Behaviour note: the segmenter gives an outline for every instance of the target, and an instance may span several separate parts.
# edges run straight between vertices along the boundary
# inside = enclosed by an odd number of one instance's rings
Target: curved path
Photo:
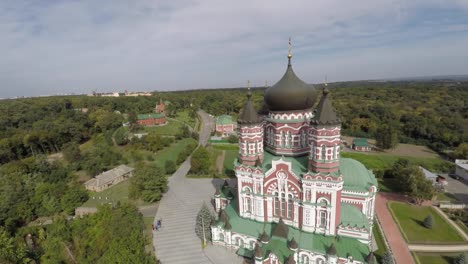
[[[211,198],[215,191],[214,185],[220,185],[223,181],[216,181],[212,179],[189,179],[185,177],[190,168],[190,163],[188,158],[169,179],[168,185],[169,189],[162,199],[155,217],[155,223],[158,219],[162,219],[162,226],[160,230],[153,233],[153,243],[157,258],[164,264],[231,263],[241,263],[242,260],[232,252],[221,247],[217,247],[209,245],[203,251],[201,247],[201,240],[195,235],[194,228],[196,215],[204,201],[210,207]],[[206,146],[214,125],[213,119],[206,112],[198,111],[202,121],[199,143]]]

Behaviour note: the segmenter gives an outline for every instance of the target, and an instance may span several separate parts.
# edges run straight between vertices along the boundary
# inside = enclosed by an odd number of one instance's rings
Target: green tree
[[[191,160],[191,167],[190,172],[196,174],[207,174],[209,173],[210,165],[210,154],[204,147],[200,146],[192,155]]]
[[[467,253],[465,252],[466,253],[462,253],[455,258],[454,263],[455,264],[464,264],[468,262],[466,260],[467,256],[466,258]]]
[[[230,136],[229,134],[228,141],[230,143],[237,143],[238,141],[238,137],[236,135],[232,134]]]
[[[80,161],[81,157],[81,154],[78,143],[72,142],[65,145],[62,151],[64,159],[70,163]]]
[[[128,142],[128,135],[127,128],[123,127],[121,127],[115,130],[113,137],[114,139],[116,144],[122,146],[122,145],[126,145]]]
[[[166,174],[171,174],[175,172],[176,170],[176,165],[174,161],[172,160],[167,160],[165,163],[165,170]]]
[[[383,124],[377,129],[375,137],[376,141],[376,146],[382,149],[391,149],[396,147],[398,143],[398,132],[394,126],[393,125]]]
[[[81,186],[75,186],[77,185],[70,187],[67,191],[61,198],[61,207],[66,213],[71,214],[74,212],[75,208],[82,204],[87,200],[88,200],[88,192]]]
[[[393,255],[388,251],[386,251],[382,257],[382,259],[381,263],[384,264],[394,264],[394,262]]]
[[[129,195],[133,198],[140,198],[147,202],[151,203],[157,201],[161,200],[163,193],[167,192],[167,179],[162,170],[158,166],[151,164],[142,164],[137,166],[133,176],[130,181],[130,191]]]
[[[198,213],[196,218],[195,231],[197,235],[203,242],[207,241],[211,241],[211,223],[214,218],[214,217],[205,203],[204,202]]]
[[[432,229],[433,225],[433,218],[431,214],[430,214],[424,219],[423,223],[424,227],[429,228],[427,229]]]
[[[455,149],[453,154],[454,158],[459,159],[468,159],[468,143],[462,143]]]

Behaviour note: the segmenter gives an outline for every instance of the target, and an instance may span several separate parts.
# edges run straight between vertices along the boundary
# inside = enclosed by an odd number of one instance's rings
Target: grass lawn
[[[434,210],[429,206],[417,206],[399,202],[389,202],[388,204],[389,208],[403,235],[403,236],[408,243],[429,244],[461,244],[465,242],[464,240],[451,225],[444,221],[444,219]],[[434,222],[433,229],[428,229],[422,225],[423,221],[429,214],[432,214]]]
[[[436,197],[435,195],[435,200],[440,201],[457,202],[458,200],[453,194],[446,192],[439,192],[441,193],[437,193]]]
[[[231,177],[235,177],[234,166],[234,161],[237,157],[238,155],[238,151],[236,150],[225,150],[225,156],[223,166],[223,171],[225,175]]]
[[[197,141],[191,138],[185,138],[174,143],[160,151],[155,154],[155,164],[157,164],[160,168],[164,168],[166,160],[172,160],[175,162],[179,153],[183,151],[190,143],[197,144],[198,144]]]
[[[189,113],[189,111],[179,111],[174,118],[184,123],[185,123],[190,126],[190,127],[195,128],[195,118],[190,118]]]
[[[452,264],[456,258],[461,253],[423,253],[417,252],[419,253],[414,252],[416,253],[413,253],[415,260],[416,258],[416,263],[425,264]]]
[[[428,158],[405,156],[400,156],[382,153],[362,153],[342,152],[341,157],[347,158],[351,158],[359,161],[365,165],[369,169],[377,169],[381,170],[390,168],[393,164],[396,161],[400,158],[404,158],[409,160],[413,163],[423,167],[431,171],[436,172],[448,172],[452,166],[449,162],[443,160],[438,158]]]
[[[146,252],[149,253],[154,254],[153,244],[152,240],[153,238],[153,234],[152,225],[154,221],[154,217],[143,217],[144,224],[145,226],[145,231],[144,229],[145,236],[147,239],[147,243],[148,243],[145,248],[146,248]]]
[[[375,255],[377,259],[378,263],[381,263],[381,259],[384,254],[387,250],[382,233],[377,223],[374,223],[373,228],[373,235],[376,241],[378,249],[375,251],[374,252]]]
[[[183,125],[184,124],[173,120],[168,120],[166,125],[160,126],[144,127],[144,132],[153,132],[160,135],[173,136],[177,134],[180,130],[180,129]]]
[[[137,201],[129,199],[128,195],[129,193],[129,188],[130,182],[127,180],[109,188],[101,192],[95,192],[89,191],[89,200],[85,202],[82,206],[87,207],[94,207],[105,204],[114,203],[118,202],[123,203],[127,202],[132,203],[138,206],[148,204],[142,201],[138,200]]]
[[[457,219],[456,221],[455,219],[455,223],[467,234],[468,234],[468,228],[461,220]]]

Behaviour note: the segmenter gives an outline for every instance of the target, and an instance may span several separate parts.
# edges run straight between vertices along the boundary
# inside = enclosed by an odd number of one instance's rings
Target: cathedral
[[[247,92],[247,99],[238,120],[239,152],[234,164],[237,185],[233,188],[226,183],[215,191],[214,206],[220,217],[211,226],[213,244],[236,250],[237,254],[252,260],[256,264],[272,263],[279,264],[296,264],[376,263],[371,248],[377,181],[373,173],[358,161],[340,157],[341,129],[341,122],[332,105],[329,92],[326,87],[320,92],[297,77],[291,65],[291,53],[289,53],[286,72],[278,82],[266,90],[264,97],[266,109],[261,115],[255,109],[251,100],[251,91]],[[318,96],[320,101],[315,107]]]

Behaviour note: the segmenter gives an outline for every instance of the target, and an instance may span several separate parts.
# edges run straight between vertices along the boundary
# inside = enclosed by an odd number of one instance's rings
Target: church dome
[[[288,58],[288,64],[287,69],[284,75],[277,83],[266,90],[264,100],[270,111],[283,111],[302,110],[311,108],[314,104],[317,97],[317,91],[313,86],[306,83],[297,77],[292,68],[291,61],[291,56],[289,53]]]

